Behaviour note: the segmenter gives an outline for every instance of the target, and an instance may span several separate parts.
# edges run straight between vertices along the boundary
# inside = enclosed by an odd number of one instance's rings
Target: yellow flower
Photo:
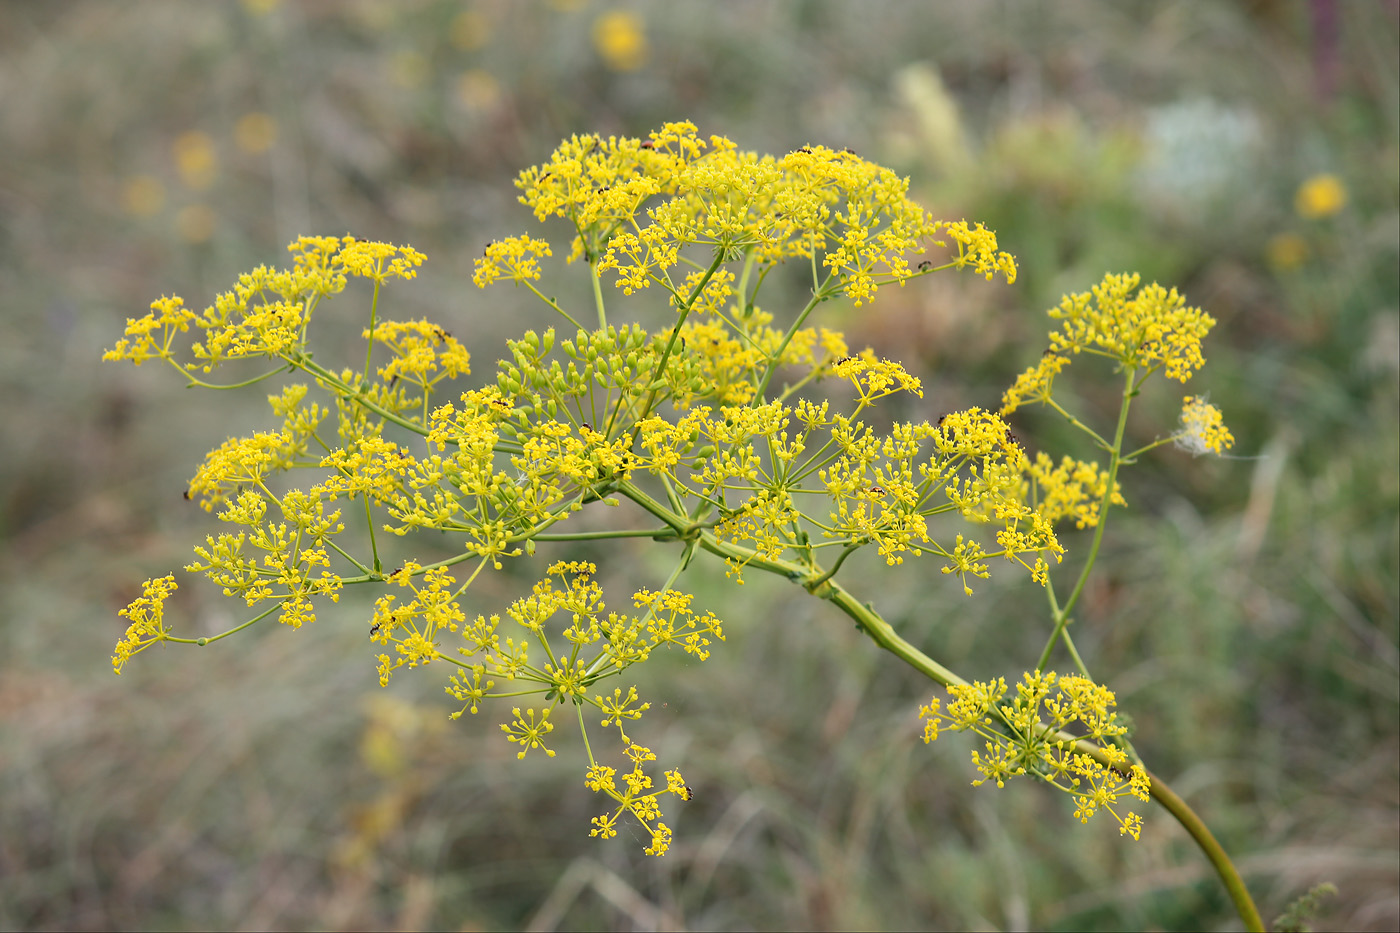
[[[195,203],[187,206],[180,211],[176,218],[176,227],[182,238],[192,243],[205,243],[212,237],[217,221],[215,213],[207,204]]]
[[[359,240],[352,237],[346,237],[338,257],[346,273],[369,278],[380,283],[391,277],[410,279],[416,278],[416,267],[423,263],[425,256],[407,245],[400,247],[388,243]],[[387,267],[384,260],[389,260]]]
[[[1008,283],[1015,283],[1017,272],[1014,259],[1010,254],[998,251],[998,241],[995,233],[979,222],[971,229],[965,221],[939,224],[955,242],[958,248],[957,268],[972,266],[976,272],[990,281],[997,272],[1001,272]]]
[[[164,603],[167,597],[178,588],[172,574],[162,578],[147,580],[143,587],[143,596],[135,600],[118,614],[132,621],[122,639],[117,643],[112,660],[115,673],[120,674],[126,661],[153,643],[164,640],[168,634],[163,615]]]
[[[483,288],[497,280],[506,279],[516,282],[539,279],[542,275],[537,258],[553,255],[548,241],[523,235],[492,242],[487,246],[484,257],[475,261],[476,269],[473,280],[477,286]]]
[[[244,114],[236,123],[234,129],[235,142],[240,149],[250,154],[258,154],[266,151],[276,142],[277,126],[275,119],[267,113],[255,111]]]
[[[459,77],[456,84],[457,98],[467,110],[475,112],[484,112],[493,110],[501,100],[501,86],[493,75],[483,69],[475,68],[463,72]]]
[[[1279,271],[1290,271],[1299,267],[1306,261],[1309,251],[1306,241],[1296,234],[1284,233],[1272,237],[1267,245],[1267,257],[1270,264]]]
[[[1008,778],[1033,773],[1076,800],[1075,817],[1085,823],[1098,812],[1107,810],[1120,825],[1120,834],[1140,838],[1142,818],[1131,811],[1121,816],[1113,806],[1124,797],[1150,800],[1150,777],[1141,766],[1128,763],[1127,754],[1113,742],[1128,731],[1115,713],[1116,698],[1110,690],[1075,674],[1059,679],[1054,672],[1025,673],[1013,701],[1004,702],[1008,689],[1005,679],[947,686],[951,699],[945,707],[937,697],[919,708],[919,718],[924,721],[924,742],[936,741],[941,731],[973,731],[985,739],[986,754],[972,751],[972,764],[981,776],[973,785],[991,781],[1001,788]],[[1076,744],[1059,738],[1066,731],[1099,748],[1100,756],[1079,753]]]
[[[211,185],[218,173],[218,158],[213,141],[207,134],[197,131],[191,131],[178,136],[172,147],[177,169],[182,181],[192,190],[205,190]]]
[[[129,360],[138,366],[148,359],[173,359],[171,344],[176,333],[188,331],[190,323],[196,320],[196,313],[184,307],[183,300],[176,295],[159,299],[151,304],[151,312],[141,319],[128,318],[124,338],[117,341],[114,349],[103,354],[103,361]],[[159,329],[160,335],[159,341],[154,335]]]
[[[456,48],[466,51],[476,50],[486,45],[491,35],[491,23],[482,12],[475,10],[465,10],[457,15],[452,21],[449,27],[449,39]]]
[[[1348,192],[1339,178],[1332,174],[1325,173],[1311,176],[1299,188],[1295,197],[1295,209],[1300,216],[1309,219],[1317,219],[1330,216],[1339,212],[1345,207],[1348,199]]]
[[[166,197],[164,187],[159,180],[149,175],[136,175],[127,180],[123,187],[123,203],[126,211],[134,216],[150,216],[159,212],[164,206]]]
[[[422,53],[415,50],[403,50],[393,54],[387,63],[390,80],[397,86],[405,90],[413,90],[421,86],[427,79],[429,72],[428,60]]]
[[[1004,394],[1000,414],[1007,415],[1012,413],[1023,404],[1032,401],[1048,402],[1052,393],[1054,377],[1070,363],[1069,358],[1050,351],[1045,351],[1037,365],[1020,374],[1014,384]]]
[[[1223,416],[1219,409],[1199,397],[1185,397],[1180,419],[1183,430],[1174,439],[1175,446],[1197,456],[1208,452],[1220,454],[1233,445],[1234,438],[1223,422]]]
[[[1077,528],[1082,529],[1097,526],[1099,506],[1107,489],[1108,473],[1096,465],[1065,456],[1057,468],[1049,455],[1041,450],[1027,472],[1037,489],[1037,511],[1052,524],[1064,518],[1074,518]],[[1122,506],[1127,505],[1120,492],[1119,484],[1115,483],[1111,503]]]
[[[1062,355],[1086,352],[1108,357],[1131,367],[1163,366],[1167,377],[1184,382],[1205,363],[1200,344],[1216,321],[1197,307],[1189,307],[1175,289],[1169,291],[1156,283],[1138,289],[1140,277],[1134,274],[1108,275],[1089,292],[1065,296],[1059,307],[1048,311],[1049,316],[1062,322],[1061,329],[1050,333],[1050,351]]]
[[[615,10],[602,14],[595,22],[593,28],[593,41],[595,48],[608,67],[615,71],[633,71],[645,63],[648,52],[647,43],[642,21],[636,14],[629,11]]]

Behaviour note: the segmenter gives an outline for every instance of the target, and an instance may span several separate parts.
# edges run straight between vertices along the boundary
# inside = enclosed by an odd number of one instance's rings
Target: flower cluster
[[[1085,352],[1110,358],[1125,368],[1150,370],[1164,369],[1167,376],[1183,383],[1204,364],[1200,343],[1216,322],[1198,308],[1189,307],[1175,289],[1170,291],[1154,283],[1139,290],[1140,277],[1135,274],[1109,275],[1089,292],[1065,296],[1060,305],[1047,313],[1051,318],[1062,322],[1060,328],[1049,333],[1050,346],[1037,365],[1021,375],[1003,397],[1002,414],[1009,414],[1028,401],[1048,402],[1054,378],[1068,365],[1069,357]]]
[[[1143,819],[1131,810],[1121,815],[1114,805],[1125,796],[1147,802],[1150,797],[1150,779],[1140,764],[1132,763],[1118,743],[1128,732],[1115,713],[1116,698],[1112,692],[1085,677],[1039,672],[1024,674],[1013,699],[1007,700],[1008,687],[1005,679],[948,686],[949,702],[934,698],[919,709],[925,743],[935,741],[942,731],[971,731],[984,739],[984,752],[972,751],[972,762],[981,777],[973,782],[975,787],[989,781],[1002,788],[1010,777],[1031,774],[1075,797],[1075,817],[1085,823],[1100,810],[1109,812],[1119,824],[1120,833],[1139,839]]]
[[[1207,402],[1204,398],[1185,396],[1180,418],[1181,430],[1173,439],[1176,446],[1197,456],[1207,453],[1221,454],[1233,445],[1234,437],[1223,422],[1223,416],[1219,409]]]
[[[523,172],[516,183],[539,220],[554,216],[567,219],[577,232],[570,255],[617,272],[617,284],[627,295],[657,284],[679,299],[694,279],[677,279],[672,271],[686,262],[684,251],[693,246],[710,247],[723,261],[749,254],[762,268],[799,256],[828,272],[831,293],[844,293],[858,305],[873,298],[881,283],[902,282],[915,273],[906,257],[923,253],[941,228],[956,245],[958,254],[949,265],[972,268],[989,278],[998,271],[1014,281],[1014,259],[997,248],[995,234],[979,225],[941,224],[908,198],[908,180],[849,151],[808,145],[779,158],[743,152],[725,137],[700,138],[693,123],[671,123],[645,139],[577,135],[561,144],[548,162]],[[478,265],[477,283],[533,277],[535,270],[526,257],[539,241],[524,237],[492,245]],[[725,281],[706,292],[706,304],[713,307],[728,297],[730,287]]]
[[[659,805],[660,792],[673,794],[684,800],[692,799],[692,793],[678,770],[665,771],[666,789],[655,792],[652,778],[643,771],[643,763],[656,760],[656,756],[649,748],[629,743],[624,750],[625,757],[632,762],[632,769],[622,776],[623,789],[619,789],[616,769],[609,766],[594,764],[587,769],[585,786],[612,798],[618,805],[610,811],[593,818],[590,835],[606,839],[617,836],[616,824],[623,814],[629,813],[651,834],[651,844],[644,850],[648,855],[663,856],[670,847],[673,832],[661,819],[662,814]]]
[[[307,326],[320,300],[343,290],[350,275],[368,278],[380,285],[389,278],[413,279],[425,256],[410,247],[345,238],[303,236],[289,245],[294,267],[280,270],[262,266],[241,275],[232,290],[218,295],[212,305],[199,314],[185,308],[179,297],[162,298],[152,304],[150,313],[139,319],[128,319],[124,337],[102,357],[106,360],[129,360],[137,365],[151,358],[164,359],[196,383],[193,367],[177,362],[171,344],[176,333],[188,331],[191,325],[204,333],[202,339],[192,343],[191,350],[205,374],[232,360],[254,357],[279,358],[290,363],[304,353]]]
[[[500,729],[522,759],[533,751],[555,756],[551,738],[560,706],[573,706],[589,757],[585,783],[616,805],[593,820],[592,835],[615,836],[617,821],[629,812],[651,835],[647,853],[664,854],[672,831],[662,822],[659,798],[691,798],[679,771],[667,770],[660,789],[647,769],[656,756],[627,733],[650,706],[633,687],[601,687],[655,651],[673,645],[702,662],[724,640],[724,624],[674,585],[698,553],[717,555],[740,584],[747,568],[769,570],[831,600],[888,648],[896,642],[872,632],[884,623],[835,577],[850,554],[871,547],[889,565],[929,555],[970,595],[998,557],[1024,570],[1057,601],[1048,576],[1065,552],[1054,529],[1100,527],[1110,506],[1124,504],[1115,472],[1125,458],[1119,436],[1111,442],[1085,429],[1110,457],[1108,466],[1038,452],[1032,459],[1004,417],[1028,402],[1043,403],[1084,428],[1054,398],[1055,379],[1080,352],[1109,357],[1143,378],[1158,370],[1183,381],[1201,366],[1200,340],[1214,322],[1182,298],[1132,275],[1114,276],[1051,311],[1050,349],[1004,396],[1000,413],[973,407],[935,421],[870,424],[869,411],[898,392],[923,397],[922,381],[899,362],[852,350],[841,333],[807,322],[832,298],[860,306],[882,287],[946,268],[1015,281],[1016,263],[982,224],[937,221],[909,199],[907,181],[849,151],[806,146],[780,157],[744,153],[724,137],[701,138],[691,123],[667,124],[644,139],[578,135],[518,178],[521,198],[539,220],[562,218],[573,227],[570,260],[585,258],[592,280],[598,327],[588,328],[536,287],[548,240],[518,235],[489,244],[474,271],[477,286],[507,281],[526,286],[573,325],[510,340],[487,384],[464,388],[457,383],[472,374],[470,355],[445,326],[380,314],[390,280],[413,280],[424,256],[411,248],[349,237],[301,237],[288,270],[259,266],[199,314],[176,297],[160,298],[105,357],[139,364],[157,358],[177,369],[193,385],[235,389],[288,370],[300,379],[267,396],[277,424],[249,436],[230,438],[204,457],[185,494],[232,530],[207,537],[185,570],[201,575],[260,614],[227,633],[186,640],[171,633],[163,613],[173,576],[148,581],[112,660],[119,673],[130,657],[160,640],[207,644],[275,614],[292,628],[311,621],[349,585],[384,586],[368,619],[382,685],[403,669],[447,668],[456,717],[507,700],[512,713]],[[1028,674],[1015,699],[1002,682],[954,687],[946,709],[935,699],[924,711],[926,742],[942,728],[974,730],[988,743],[973,756],[983,781],[1033,772],[1075,795],[1081,820],[1126,794],[1146,798],[1146,773],[1127,765],[1111,694],[1085,677]],[[659,589],[637,590],[631,612],[608,611],[593,563],[551,560],[542,579],[501,613],[472,617],[466,591],[480,575],[564,542],[647,537],[682,547],[674,572]],[[374,283],[354,367],[319,362],[309,344],[313,316],[352,276]],[[607,324],[605,274],[625,296],[653,289],[675,315],[657,332],[636,324]],[[786,316],[762,309],[756,298],[766,275],[787,260],[811,271],[811,300]],[[1189,397],[1173,441],[1194,453],[1228,449],[1232,441],[1217,409]],[[600,764],[586,736],[585,709],[616,730],[626,766]],[[271,371],[228,386],[211,386],[198,376],[239,360],[264,359]],[[415,533],[449,550],[436,561],[402,561],[380,553]],[[622,520],[565,532],[554,527],[597,505],[625,506]],[[933,246],[951,250],[943,264],[910,261]],[[1132,813],[1118,819],[1135,838],[1141,821]],[[288,475],[316,477],[289,489]]]
[[[119,675],[126,663],[134,655],[154,644],[167,639],[169,634],[164,617],[164,602],[178,588],[172,574],[161,578],[147,580],[143,586],[143,595],[134,600],[118,614],[123,617],[129,619],[130,623],[123,636],[117,643],[112,660],[114,672]]]
[[[1037,512],[1052,524],[1066,518],[1072,518],[1079,529],[1094,527],[1099,523],[1099,508],[1106,495],[1109,481],[1108,473],[1097,465],[1065,456],[1057,466],[1044,451],[1038,453],[1034,461],[1026,470],[1027,482],[1022,490]],[[1115,482],[1110,502],[1114,505],[1126,506],[1119,484]]]

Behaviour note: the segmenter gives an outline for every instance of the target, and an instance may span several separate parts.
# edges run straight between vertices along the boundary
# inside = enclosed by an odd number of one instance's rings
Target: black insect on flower
[[[922,272],[926,271],[931,268],[932,263],[928,260],[924,260],[919,263],[917,267],[918,271]]]

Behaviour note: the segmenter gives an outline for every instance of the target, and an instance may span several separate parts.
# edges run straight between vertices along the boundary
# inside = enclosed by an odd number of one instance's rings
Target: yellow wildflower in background
[[[1299,188],[1295,197],[1295,208],[1298,214],[1307,219],[1317,219],[1330,216],[1339,212],[1347,205],[1348,193],[1340,178],[1328,172],[1309,177]]]
[[[465,10],[457,15],[452,21],[449,27],[449,39],[456,48],[466,51],[471,51],[484,47],[491,37],[491,24],[484,14],[476,10]]]
[[[236,123],[234,129],[235,144],[243,151],[250,154],[259,154],[271,148],[277,137],[277,125],[275,119],[267,113],[255,111],[244,114]]]
[[[480,112],[494,110],[501,98],[501,89],[499,81],[487,71],[478,68],[465,71],[458,77],[456,84],[456,94],[458,99],[468,110]]]
[[[1296,234],[1286,233],[1277,235],[1270,239],[1267,245],[1267,255],[1270,265],[1280,271],[1290,271],[1299,267],[1306,261],[1309,251],[1306,241]]]
[[[182,208],[176,218],[176,228],[182,238],[194,244],[207,242],[212,236],[217,222],[216,214],[207,204],[195,203]]]
[[[154,215],[164,207],[166,196],[164,187],[158,179],[149,175],[137,175],[128,179],[123,187],[123,205],[129,214],[140,217]]]
[[[213,140],[205,133],[198,131],[190,131],[179,136],[172,145],[172,152],[178,173],[186,186],[194,190],[205,190],[212,184],[218,172],[218,159]]]
[[[608,68],[615,71],[623,72],[636,70],[645,63],[648,53],[647,42],[641,18],[630,11],[614,10],[603,14],[595,21],[592,34],[594,46]]]
[[[390,78],[396,86],[405,90],[413,90],[423,85],[428,76],[429,66],[427,59],[423,54],[415,50],[403,50],[393,54],[387,64]]]

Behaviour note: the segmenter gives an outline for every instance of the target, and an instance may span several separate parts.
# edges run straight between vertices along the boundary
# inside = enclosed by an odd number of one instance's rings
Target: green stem
[[[201,647],[239,632],[257,623],[282,607],[286,600],[279,600],[275,605],[245,622],[233,628],[212,636],[197,638],[184,638],[172,636],[167,636],[161,640],[184,644],[193,644]]]
[[[1110,449],[1110,445],[1095,431],[1061,406],[1050,397],[1045,400],[1047,405],[1061,415],[1073,426],[1089,435],[1104,450]],[[1134,394],[1130,391],[1125,393],[1125,403]],[[1131,389],[1132,369],[1128,375],[1128,381]],[[1119,439],[1121,444],[1121,435]],[[1120,449],[1116,447],[1112,449]]]
[[[1100,549],[1115,488],[1127,418],[1133,395],[1131,391],[1135,369],[1130,367],[1125,374],[1126,382],[1113,442],[1109,448],[1110,456],[1109,474],[1105,490],[1099,505],[1098,520],[1089,554],[1075,587],[1060,612],[1056,627],[1063,629],[1064,619],[1072,609],[1081,595]]]
[[[265,380],[278,373],[288,370],[290,366],[284,365],[270,371],[243,381],[231,384],[216,384],[203,381],[192,375],[190,370],[172,359],[167,361],[187,380],[187,388],[192,387],[220,390],[243,388]]]
[[[541,292],[529,281],[525,280],[523,284],[546,304],[569,321],[578,330],[586,330],[575,319],[560,307],[555,299],[547,297]]]
[[[815,307],[828,297],[825,289],[831,280],[831,275],[814,290],[812,297],[788,329],[779,345],[772,355],[754,396],[753,405],[763,405],[766,401],[766,392],[779,364],[779,360],[787,346]]]
[[[366,356],[362,384],[364,386],[368,386],[375,329],[377,324],[377,305],[380,287],[380,280],[376,277],[372,297],[369,335],[367,342]]]
[[[660,528],[658,529],[640,529],[609,531],[543,534],[532,535],[531,540],[549,542],[595,540],[603,540],[617,538],[644,537],[657,538],[674,538],[675,534],[672,528]]]
[[[717,250],[713,260],[701,278],[696,284],[679,312],[679,316],[672,330],[670,338],[654,369],[648,385],[652,386],[635,420],[639,422],[649,415],[659,390],[654,386],[662,376],[665,366],[679,339],[679,332],[691,309],[710,279],[723,263],[725,253],[721,250]]]
[[[368,492],[364,492],[363,496],[367,526],[369,536],[371,545],[373,564],[372,565],[374,572],[378,573],[382,569],[380,560],[377,550],[377,545]]]
[[[596,259],[590,259],[589,264],[591,285],[594,295],[598,318],[598,325],[600,329],[605,330],[607,326],[604,300],[601,288],[601,282]]]
[[[330,390],[343,397],[387,420],[421,436],[426,436],[429,432],[426,426],[417,424],[371,401],[361,391],[351,387],[345,383],[337,376],[314,362],[308,357],[289,357],[288,361],[290,365],[325,383]]]
[[[1262,933],[1266,929],[1258,910],[1241,876],[1226,852],[1199,816],[1159,778],[1149,773],[1151,783],[1150,795],[1165,808],[1190,835],[1209,860],[1226,888],[1240,918],[1251,933]]]

